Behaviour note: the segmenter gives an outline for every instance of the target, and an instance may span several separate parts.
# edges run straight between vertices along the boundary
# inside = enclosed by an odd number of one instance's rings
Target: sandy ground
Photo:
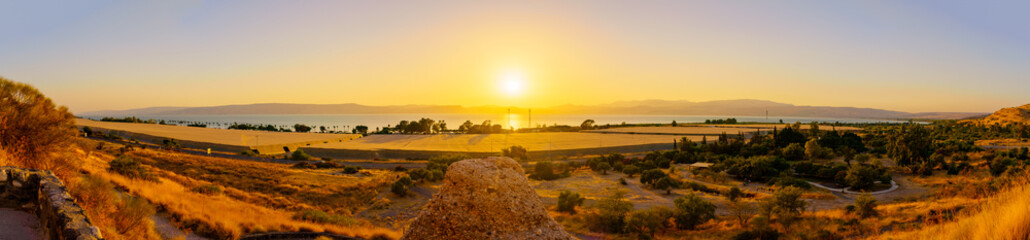
[[[252,146],[282,144],[317,141],[334,141],[342,139],[349,139],[361,136],[356,134],[299,133],[220,129],[151,124],[92,121],[87,119],[76,119],[76,124],[80,126],[88,126],[92,128],[99,128],[124,131],[183,140],[239,146]]]
[[[42,239],[39,230],[39,222],[37,217],[30,213],[18,210],[6,208],[0,208],[0,240],[21,240]]]
[[[524,133],[502,134],[447,134],[425,135],[373,135],[348,141],[321,144],[313,147],[332,149],[354,149],[358,150],[389,149],[436,151],[498,152],[505,147],[515,145],[523,146],[531,151],[574,149],[621,146],[661,143],[672,143],[674,139],[678,139],[685,136],[665,135],[618,134],[583,133],[572,132],[560,132],[556,133]],[[686,136],[694,141],[700,141],[702,136]]]

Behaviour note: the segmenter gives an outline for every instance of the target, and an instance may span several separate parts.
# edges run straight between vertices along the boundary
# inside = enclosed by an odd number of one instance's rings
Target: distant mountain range
[[[651,115],[714,115],[737,116],[763,116],[768,112],[769,116],[815,117],[883,119],[960,119],[984,116],[988,113],[942,112],[912,113],[869,108],[814,106],[801,106],[762,100],[743,99],[699,102],[660,100],[626,101],[595,105],[564,105],[552,107],[532,109],[533,113],[540,114],[628,114]],[[232,105],[201,107],[157,107],[123,110],[96,111],[81,113],[80,116],[142,116],[165,115],[219,115],[242,114],[265,114],[269,115],[284,114],[417,114],[478,113],[505,112],[509,107],[497,106],[486,106],[466,107],[454,105],[414,105],[374,106],[355,104],[306,104],[262,103],[260,104]],[[526,112],[521,108],[511,108],[512,112]]]

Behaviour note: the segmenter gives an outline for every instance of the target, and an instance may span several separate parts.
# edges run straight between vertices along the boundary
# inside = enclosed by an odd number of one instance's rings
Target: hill
[[[545,108],[534,108],[533,112],[539,114],[625,114],[648,115],[716,115],[739,116],[762,116],[767,114],[773,116],[851,118],[882,119],[959,119],[982,115],[984,113],[915,113],[869,108],[818,106],[804,106],[761,100],[742,99],[699,102],[660,100],[626,101],[595,105],[564,105]],[[407,113],[430,114],[451,114],[497,112],[504,112],[509,107],[497,106],[484,106],[466,107],[454,105],[413,105],[373,106],[350,103],[344,104],[306,104],[263,103],[259,104],[232,105],[201,107],[160,107],[124,110],[87,112],[78,114],[85,116],[137,116],[170,115],[212,115],[235,114],[400,114]],[[527,109],[511,108],[513,112],[523,112]]]
[[[1012,124],[1019,124],[1030,125],[1030,104],[1028,104],[1023,106],[1006,108],[1001,109],[981,119],[974,119],[963,121],[963,122],[981,125],[997,125],[1006,126]]]

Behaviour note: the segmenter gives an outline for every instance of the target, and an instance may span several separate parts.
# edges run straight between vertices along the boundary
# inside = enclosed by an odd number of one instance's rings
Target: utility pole
[[[528,128],[533,128],[532,121],[531,109],[532,108],[528,109]]]
[[[510,106],[507,111],[508,123],[508,125],[510,129],[514,129],[513,128],[511,124],[511,119]]]

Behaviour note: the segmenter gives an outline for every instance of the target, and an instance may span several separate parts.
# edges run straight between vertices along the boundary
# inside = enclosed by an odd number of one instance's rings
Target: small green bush
[[[109,170],[128,177],[137,179],[141,179],[151,181],[158,181],[158,178],[146,168],[143,167],[141,163],[137,160],[126,156],[121,156],[116,159],[111,161]]]
[[[558,200],[558,210],[562,212],[567,212],[572,214],[576,214],[575,207],[583,204],[585,198],[581,197],[578,193],[574,193],[568,190],[564,190],[560,192]]]
[[[199,193],[210,195],[216,195],[220,194],[224,191],[223,190],[220,186],[212,184],[205,184],[207,185],[197,186],[191,189],[193,191]]]
[[[303,161],[310,160],[312,157],[304,152],[303,150],[299,149],[298,149],[292,153],[290,159],[292,160]]]

